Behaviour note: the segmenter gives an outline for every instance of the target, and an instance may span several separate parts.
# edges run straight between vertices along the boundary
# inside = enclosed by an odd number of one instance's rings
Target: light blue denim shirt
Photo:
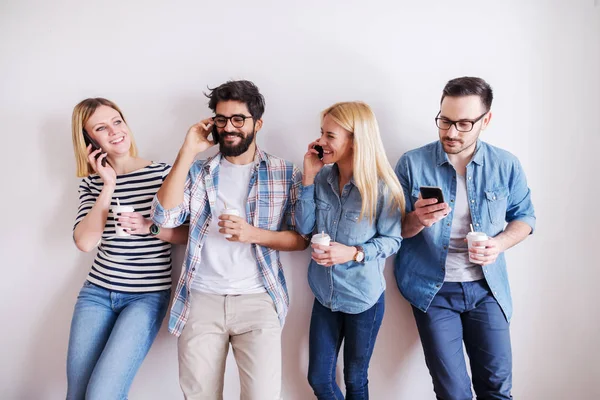
[[[507,222],[520,221],[528,224],[533,230],[535,226],[535,217],[529,189],[524,172],[517,158],[508,152],[478,140],[475,154],[467,166],[466,178],[468,202],[474,229],[493,237],[502,232]],[[395,259],[395,273],[398,286],[404,297],[416,307],[423,311],[427,310],[432,300],[444,282],[446,262],[454,210],[447,217],[411,238],[405,239],[402,248]],[[425,146],[408,152],[401,157],[396,167],[396,172],[404,190],[406,199],[406,213],[412,212],[421,186],[438,186],[442,189],[445,201],[453,208],[457,187],[456,171],[449,161],[440,142],[436,141]],[[512,303],[504,253],[498,256],[495,263],[483,267],[484,276],[494,296],[503,310],[508,321],[512,317]]]
[[[368,216],[359,219],[361,208],[361,196],[353,178],[345,185],[340,196],[337,164],[325,166],[317,175],[313,185],[302,187],[295,214],[296,229],[300,234],[307,235],[314,232],[324,232],[330,235],[331,240],[348,246],[362,246],[365,254],[364,262],[353,261],[328,267],[321,266],[311,259],[308,271],[309,284],[317,300],[324,306],[332,310],[352,314],[360,313],[372,307],[386,288],[383,272],[386,258],[398,251],[402,240],[401,234],[400,211],[395,207],[390,207],[389,195],[384,192],[380,183],[376,217],[370,222]]]

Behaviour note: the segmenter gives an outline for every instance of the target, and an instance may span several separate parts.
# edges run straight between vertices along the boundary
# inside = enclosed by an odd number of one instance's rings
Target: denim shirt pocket
[[[485,190],[485,194],[488,211],[491,224],[496,225],[500,225],[505,223],[506,217],[507,203],[509,192],[507,187],[500,187],[489,190]]]
[[[316,210],[316,222],[317,232],[323,232],[328,233],[328,225],[327,220],[329,216],[329,212],[332,208],[331,204],[328,203],[320,199],[316,198],[315,200]]]
[[[344,232],[349,238],[351,243],[348,243],[351,245],[355,243],[360,244],[364,243],[368,239],[371,232],[369,219],[366,215],[360,220],[360,211],[348,210],[344,212],[344,224],[345,228]]]

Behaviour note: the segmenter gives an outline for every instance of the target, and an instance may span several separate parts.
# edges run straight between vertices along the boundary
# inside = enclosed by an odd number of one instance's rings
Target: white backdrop
[[[597,243],[599,170],[595,157],[600,146],[600,10],[597,0],[514,1],[301,1],[87,1],[65,0],[47,1],[3,0],[0,4],[0,110],[3,175],[1,206],[2,210],[0,304],[0,399],[62,399],[65,394],[65,358],[72,308],[93,256],[77,252],[70,235],[77,205],[77,184],[70,134],[71,108],[83,98],[103,95],[122,107],[144,157],[172,163],[188,126],[209,114],[202,91],[230,79],[253,79],[268,101],[258,142],[265,150],[300,164],[307,143],[318,136],[320,110],[336,101],[363,100],[372,105],[378,117],[388,155],[393,165],[403,152],[437,139],[434,120],[442,87],[451,78],[466,75],[482,76],[495,88],[494,118],[483,138],[518,155],[527,173],[538,218],[536,234],[507,254],[516,311],[512,326],[514,357],[514,394],[516,399],[599,399],[600,320],[598,316],[600,265],[593,249]],[[370,388],[372,399],[434,400],[411,310],[398,293],[389,262],[386,313],[370,368]],[[306,281],[309,252],[283,255],[293,304],[283,333],[285,399],[313,399],[306,377],[309,316],[313,298]],[[177,376],[176,340],[166,332],[166,322],[133,384],[130,399],[181,399]],[[226,374],[226,399],[239,398],[239,387],[236,366],[230,357]]]

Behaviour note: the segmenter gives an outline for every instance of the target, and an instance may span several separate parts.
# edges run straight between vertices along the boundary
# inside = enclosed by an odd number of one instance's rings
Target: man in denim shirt
[[[478,398],[511,399],[512,363],[509,323],[512,313],[512,307],[504,251],[524,240],[534,230],[535,218],[530,193],[522,167],[514,155],[479,140],[479,136],[491,120],[492,88],[481,78],[463,77],[449,81],[443,91],[440,110],[436,118],[440,140],[406,153],[398,162],[396,171],[405,193],[407,214],[402,226],[404,241],[395,261],[395,273],[400,292],[411,303],[437,398],[448,400],[472,399],[471,386],[463,353],[463,340],[469,357],[473,378],[473,385]],[[486,233],[490,240],[474,243],[481,248],[469,252],[465,239],[471,224],[476,231]],[[436,199],[423,199],[420,194],[421,186],[437,186],[442,189],[445,201],[439,205]]]

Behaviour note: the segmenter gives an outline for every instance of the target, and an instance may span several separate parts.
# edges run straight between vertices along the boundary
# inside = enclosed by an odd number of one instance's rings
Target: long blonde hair
[[[341,102],[333,105],[323,111],[321,115],[322,120],[328,115],[340,126],[353,134],[353,174],[354,180],[361,196],[362,202],[360,218],[362,219],[366,214],[371,222],[376,215],[380,181],[384,184],[383,189],[391,193],[389,207],[397,207],[401,213],[401,218],[404,218],[405,208],[405,200],[403,191],[395,173],[389,162],[382,142],[376,117],[370,107],[362,102]]]
[[[72,117],[72,136],[76,165],[76,173],[78,177],[87,177],[95,172],[88,160],[87,146],[83,134],[85,124],[94,113],[98,107],[103,105],[114,109],[119,113],[124,123],[127,123],[122,112],[116,104],[109,100],[102,98],[89,98],[80,102],[74,107]],[[131,144],[129,154],[133,157],[137,157],[137,149],[132,133],[129,136]]]

